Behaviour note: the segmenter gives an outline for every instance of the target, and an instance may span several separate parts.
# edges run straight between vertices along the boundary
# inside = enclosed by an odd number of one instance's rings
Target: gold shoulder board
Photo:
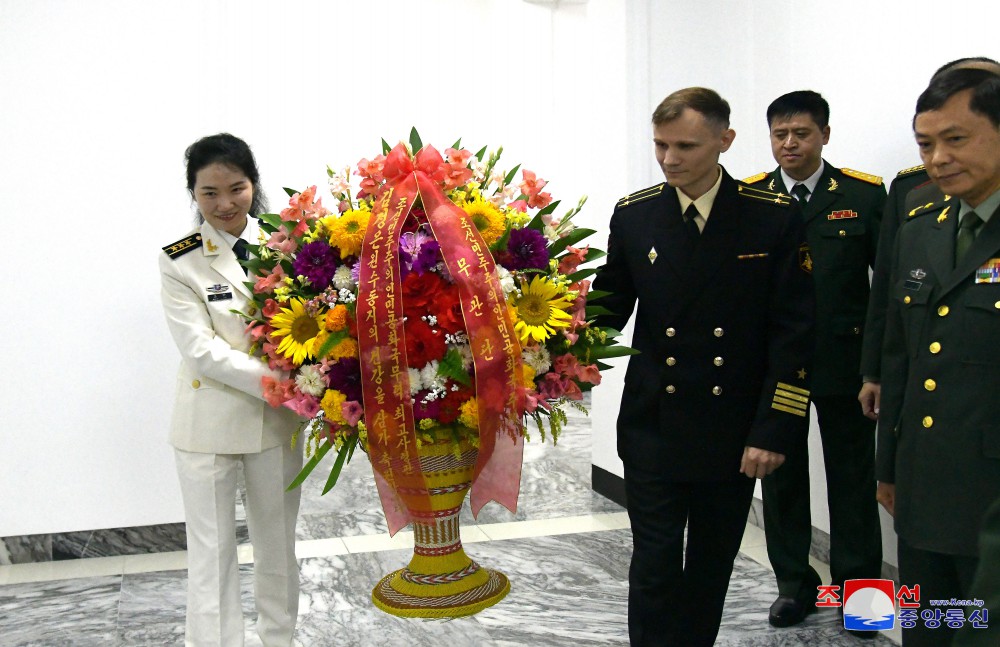
[[[742,180],[745,184],[753,184],[759,182],[770,175],[766,171],[748,177]]]
[[[173,260],[193,250],[202,246],[202,238],[200,233],[196,233],[169,245],[162,247],[163,251]]]
[[[878,186],[882,185],[882,179],[881,177],[847,168],[842,168],[841,170],[843,174],[856,179]]]
[[[791,200],[790,196],[781,193],[777,193],[739,184],[738,189],[739,195],[744,197],[751,198],[783,206],[788,206]]]
[[[660,184],[632,193],[620,199],[616,204],[616,209],[628,206],[634,204],[659,196],[664,190],[666,183],[660,183]]]
[[[899,171],[896,177],[903,177],[914,174],[920,172],[925,171],[925,166],[922,164],[915,166],[905,169]]]

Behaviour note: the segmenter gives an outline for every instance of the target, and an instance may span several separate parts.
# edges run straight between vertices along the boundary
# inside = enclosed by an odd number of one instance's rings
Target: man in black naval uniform
[[[702,88],[688,88],[669,95],[653,113],[654,150],[667,181],[620,199],[611,218],[607,262],[598,271],[593,287],[613,293],[601,302],[615,314],[600,318],[600,324],[622,329],[638,301],[632,345],[641,353],[630,358],[618,422],[618,452],[624,464],[627,504],[633,535],[633,553],[629,576],[629,632],[632,646],[710,646],[717,636],[730,576],[745,527],[755,480],[779,467],[787,451],[807,433],[809,360],[813,347],[814,304],[810,275],[804,271],[804,235],[798,208],[786,197],[734,181],[717,162],[736,136],[729,126],[729,105],[716,92]]]
[[[923,206],[899,228],[894,248],[882,362],[882,387],[876,465],[878,500],[896,519],[900,583],[920,586],[920,601],[968,597],[978,558],[977,538],[988,506],[1000,496],[1000,323],[1000,77],[985,70],[953,69],[936,76],[918,100],[913,127],[922,159],[931,179],[948,198]],[[952,630],[946,626],[935,627],[921,618],[915,628],[902,631],[906,647],[947,644]]]
[[[845,579],[878,578],[882,569],[881,537],[874,479],[875,425],[859,411],[856,397],[862,381],[859,372],[863,328],[869,293],[869,268],[875,264],[879,226],[886,195],[880,178],[848,169],[835,168],[821,157],[830,135],[828,103],[818,93],[804,89],[783,95],[773,101],[766,111],[773,157],[779,166],[772,172],[759,174],[744,181],[797,199],[803,212],[817,304],[816,349],[811,386],[823,447],[830,521],[830,564],[833,584],[842,585]],[[811,534],[809,460],[807,437],[801,436],[782,468],[762,481],[764,521],[769,560],[775,572],[779,594],[769,610],[769,623],[780,628],[798,624],[814,609],[821,578],[809,564]]]
[[[918,208],[940,200],[944,194],[930,180],[923,164],[899,171],[890,187],[879,236],[879,249],[872,275],[871,292],[866,320],[862,353],[861,372],[864,382],[858,396],[864,415],[875,421],[878,416],[880,392],[881,350],[885,327],[885,313],[888,301],[888,285],[893,245],[898,227],[907,219],[918,212]],[[1000,75],[1000,63],[988,57],[966,57],[945,64],[934,73],[933,78],[949,69],[984,69]]]

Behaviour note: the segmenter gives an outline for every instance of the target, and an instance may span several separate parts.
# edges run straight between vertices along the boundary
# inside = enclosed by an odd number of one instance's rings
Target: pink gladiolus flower
[[[315,416],[320,409],[319,399],[299,392],[294,394],[292,398],[284,402],[282,405],[305,418],[311,418]]]
[[[520,184],[519,187],[524,195],[528,196],[529,198],[538,194],[547,183],[547,181],[537,178],[536,174],[532,171],[525,169],[521,171],[523,180]]]
[[[342,414],[346,423],[350,426],[356,426],[363,416],[363,407],[359,402],[351,400],[353,401],[345,401],[341,406]]]
[[[529,196],[528,206],[536,208],[544,208],[550,204],[552,199],[551,194],[547,192],[541,192],[536,194]]]
[[[385,167],[387,159],[385,155],[378,155],[372,161],[364,158],[358,162],[356,174],[363,178],[370,178],[376,183],[380,183],[384,180],[383,171]]]
[[[576,357],[571,354],[568,353],[552,358],[552,366],[553,372],[557,373],[561,376],[575,376],[576,374],[578,362]]]
[[[297,245],[294,239],[290,238],[285,227],[283,225],[279,230],[273,233],[268,240],[266,244],[270,249],[273,249],[289,255],[296,251]]]
[[[563,383],[564,389],[564,395],[571,400],[581,400],[584,398],[581,390],[577,383],[570,379],[566,379]]]
[[[454,166],[457,165],[466,166],[473,153],[465,149],[461,149],[457,150],[453,148],[446,148],[445,154],[450,164]]]
[[[278,313],[280,309],[280,307],[277,302],[273,299],[266,299],[264,305],[262,309],[262,314],[269,319]]]
[[[579,366],[577,372],[577,380],[595,385],[599,385],[601,382],[601,375],[596,364],[590,364],[588,365]]]
[[[272,407],[279,407],[295,395],[295,385],[294,380],[289,379],[280,381],[268,376],[261,377],[263,397]]]
[[[564,382],[559,375],[553,372],[549,372],[544,375],[541,381],[538,385],[538,392],[541,397],[548,400],[555,400],[562,396],[565,392],[565,386]]]
[[[523,213],[527,213],[528,207],[527,202],[523,200],[517,200],[510,203],[509,206],[511,208],[519,211]]]
[[[559,260],[558,272],[562,274],[570,274],[576,271],[579,265],[586,260],[586,256],[589,250],[589,244],[581,249],[576,248],[568,245],[566,249],[568,253]]]
[[[266,336],[272,329],[268,326],[256,321],[251,321],[247,327],[246,332],[252,341],[258,341]]]
[[[270,274],[258,278],[254,286],[254,292],[259,294],[265,292],[269,293],[273,292],[276,287],[281,285],[286,275],[281,265],[277,263]]]

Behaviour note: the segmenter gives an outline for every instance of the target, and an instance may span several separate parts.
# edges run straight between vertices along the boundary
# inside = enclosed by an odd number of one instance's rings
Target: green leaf
[[[328,353],[346,336],[348,335],[347,331],[341,331],[336,333],[332,333],[324,342],[315,354],[316,357],[321,358],[325,358]]]
[[[613,293],[609,291],[599,290],[591,290],[586,294],[587,302],[589,303],[609,295]]]
[[[585,309],[585,318],[589,320],[597,316],[604,315],[612,315],[615,313],[601,305],[587,305]]]
[[[333,446],[327,439],[319,448],[313,456],[307,461],[298,475],[286,489],[286,491],[290,491],[297,487],[299,487]]]
[[[591,348],[590,359],[606,359],[640,354],[639,350],[623,345],[612,345],[610,346],[596,346]]]
[[[410,132],[409,141],[414,155],[423,148],[423,145],[419,135],[415,127],[412,127]]]
[[[553,242],[550,246],[550,255],[555,255],[565,250],[568,246],[573,245],[595,233],[596,230],[585,228],[576,228],[565,236]]]
[[[570,282],[576,282],[588,277],[592,275],[597,273],[597,268],[585,268],[566,276]],[[588,294],[588,300],[589,298],[589,292]]]
[[[461,137],[459,137],[459,139],[450,147],[457,150],[460,150],[461,146]]]
[[[520,169],[521,164],[517,164],[515,167],[508,172],[504,179],[504,184],[509,186],[518,170]]]
[[[539,217],[550,214],[557,208],[561,201],[557,200],[552,202],[547,206],[539,211],[537,215]]]
[[[595,248],[590,248],[585,256],[585,262],[590,262],[607,256],[607,252],[603,250]]]
[[[621,333],[622,332],[610,327],[605,326],[603,327],[598,327],[605,335],[609,339],[614,339],[619,337],[623,334]]]
[[[261,214],[258,219],[267,227],[263,227],[264,230],[269,233],[273,233],[279,229],[283,223],[283,222],[278,214]]]
[[[287,187],[283,187],[283,189],[289,197],[291,197],[298,193],[299,193],[299,191]]]
[[[477,160],[481,162],[486,152],[487,148],[488,147],[484,145],[479,151],[475,153],[475,158],[476,156]]]
[[[353,446],[357,444],[359,437],[355,434],[347,438],[339,451],[335,462],[322,492],[323,495],[329,492],[336,484],[342,470],[347,461],[348,455],[353,453]]]
[[[439,361],[437,373],[445,377],[449,378],[466,386],[471,386],[471,377],[464,367],[461,353],[457,350],[453,348],[448,350],[444,357]]]
[[[383,154],[387,154],[391,151],[391,147],[388,143],[383,137],[381,141],[382,143],[382,148]]]

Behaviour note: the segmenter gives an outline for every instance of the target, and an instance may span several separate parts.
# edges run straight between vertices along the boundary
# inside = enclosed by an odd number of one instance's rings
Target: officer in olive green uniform
[[[831,531],[830,559],[833,584],[842,584],[845,579],[879,577],[882,563],[880,527],[874,493],[874,423],[861,414],[856,399],[861,382],[859,368],[865,315],[869,298],[869,268],[875,264],[879,228],[886,194],[881,178],[847,169],[837,169],[821,159],[822,147],[829,139],[829,108],[821,96],[809,90],[780,96],[767,110],[773,153],[779,168],[744,180],[756,186],[798,198],[803,211],[808,248],[801,251],[812,271],[817,303],[816,349],[812,379],[812,393],[818,416],[824,452]],[[779,596],[771,608],[768,621],[779,627],[795,625],[814,609],[820,577],[808,564],[811,536],[809,463],[806,437],[802,437],[795,451],[788,454],[784,465],[762,481],[768,554],[778,582]]]

